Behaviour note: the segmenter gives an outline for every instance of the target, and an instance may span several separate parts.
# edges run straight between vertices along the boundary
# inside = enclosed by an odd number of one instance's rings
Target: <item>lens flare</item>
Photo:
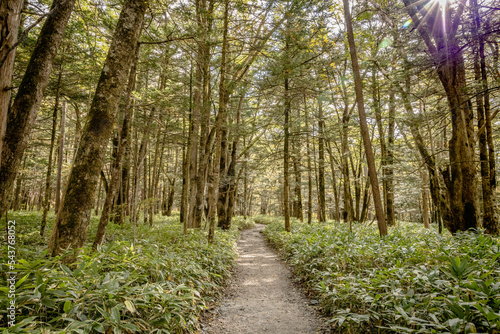
[[[411,18],[405,22],[402,27],[402,28],[406,28],[412,23],[412,19]]]

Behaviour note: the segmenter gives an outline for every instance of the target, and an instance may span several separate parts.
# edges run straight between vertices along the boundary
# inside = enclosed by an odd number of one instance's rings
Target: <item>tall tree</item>
[[[318,219],[321,223],[326,221],[326,203],[325,180],[325,135],[324,130],[325,124],[323,112],[322,98],[321,95],[318,98],[318,158],[319,156],[318,163],[318,209],[319,215]]]
[[[467,95],[467,85],[463,52],[457,33],[462,21],[462,16],[465,9],[466,1],[461,0],[456,3],[456,9],[451,9],[449,1],[435,1],[430,8],[424,8],[423,4],[409,0],[403,0],[408,13],[412,19],[418,33],[424,42],[431,57],[446,94],[450,111],[452,130],[452,134],[449,144],[450,176],[447,181],[450,198],[451,213],[452,217],[449,228],[452,233],[477,227],[477,206],[475,152],[473,117],[472,105]]]
[[[88,120],[84,130],[73,168],[72,168],[60,211],[59,211],[49,244],[50,253],[54,256],[60,254],[67,248],[81,248],[86,240],[89,220],[88,214],[92,207],[98,178],[103,165],[106,148],[112,133],[117,105],[124,89],[124,85],[134,55],[130,50],[130,45],[137,45],[140,30],[148,2],[143,0],[127,0],[123,6],[105,63],[96,90],[89,113]],[[68,261],[73,260],[73,256],[68,256]]]
[[[12,191],[12,187],[27,144],[28,138],[42,100],[43,94],[48,82],[53,62],[55,58],[74,5],[75,0],[54,0],[49,14],[41,30],[26,70],[11,108],[8,112],[6,130],[1,153],[0,180],[0,215],[8,208],[8,194]]]
[[[356,49],[351,17],[348,0],[343,0],[344,8],[344,12],[349,46],[354,77],[355,92],[360,121],[361,133],[365,149],[365,154],[368,166],[368,171],[371,184],[376,214],[380,235],[383,236],[387,235],[387,228],[385,220],[376,171],[375,165],[375,161],[369,133],[364,106],[364,102],[361,78]]]
[[[7,121],[7,116],[11,100],[11,93],[12,89],[11,85],[13,73],[15,53],[15,48],[18,38],[18,31],[21,18],[21,11],[24,1],[22,0],[6,0],[0,2],[0,166],[1,166],[3,139],[5,133]]]

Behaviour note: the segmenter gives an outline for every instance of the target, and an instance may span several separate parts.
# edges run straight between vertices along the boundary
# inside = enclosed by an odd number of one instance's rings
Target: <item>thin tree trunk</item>
[[[125,216],[129,210],[125,210],[129,202],[129,180],[130,158],[130,134],[133,115],[133,102],[131,99],[132,92],[134,91],[136,85],[137,65],[140,47],[140,43],[135,47],[134,56],[129,74],[126,96],[126,100],[123,107],[128,111],[125,114],[120,135],[120,139],[124,146],[123,159],[121,173],[119,180],[118,191],[113,221],[123,226],[124,222]]]
[[[286,73],[285,72],[284,87],[285,91],[284,100],[284,151],[283,164],[283,185],[284,189],[283,196],[283,201],[285,224],[285,231],[289,232],[291,231],[290,220],[289,193],[289,116],[291,109],[291,103],[290,99],[289,86],[288,69],[285,69]],[[287,50],[288,48],[288,42],[287,44]]]
[[[53,113],[52,122],[51,138],[49,152],[48,164],[46,178],[44,199],[43,206],[42,223],[41,221],[40,235],[43,236],[45,232],[46,223],[47,219],[47,215],[50,208],[51,181],[53,152],[55,141],[55,137],[57,122],[57,110],[59,105],[60,87],[62,75],[62,65],[61,63],[58,79],[56,91],[56,95]]]
[[[394,150],[395,127],[395,112],[396,108],[395,103],[395,96],[393,84],[391,83],[390,87],[389,98],[389,115],[388,130],[387,151],[386,180],[386,190],[387,194],[386,205],[386,214],[387,222],[388,226],[395,226],[395,216],[394,203],[395,199],[394,192],[394,155],[393,148]]]
[[[318,97],[318,155],[319,159],[318,164],[318,177],[319,189],[318,196],[319,216],[318,218],[319,222],[326,222],[326,206],[325,183],[325,166],[324,141],[325,143],[324,134],[324,118],[321,97]]]
[[[59,211],[61,199],[62,170],[63,160],[65,141],[65,135],[66,113],[66,101],[64,101],[61,111],[61,120],[59,141],[58,160],[58,164],[56,180],[55,204],[55,209],[56,215]]]
[[[337,222],[340,222],[340,211],[339,196],[337,186],[337,180],[334,165],[334,158],[332,150],[330,141],[327,141],[327,149],[329,156],[330,160],[330,164],[332,176],[332,184],[334,195],[334,205],[335,209],[334,218]]]
[[[348,0],[343,0],[348,39],[352,65],[354,76],[354,80],[357,104],[360,120],[361,133],[365,148],[365,153],[368,166],[369,177],[371,182],[373,197],[376,214],[380,235],[383,236],[387,235],[387,228],[385,220],[376,171],[375,161],[370,139],[369,130],[367,124],[366,116],[364,108],[364,102],[362,89],[360,72],[358,62],[350,13]]]
[[[491,171],[495,172],[494,155],[489,154],[489,150],[488,146],[491,140],[491,148],[493,149],[492,139],[488,137],[488,132],[491,131],[491,121],[489,100],[485,58],[484,51],[484,37],[480,35],[481,21],[477,0],[472,0],[472,5],[474,13],[474,33],[477,43],[474,53],[474,69],[476,84],[476,103],[477,113],[480,166],[483,203],[483,226],[488,234],[499,234],[499,228],[494,211],[494,182],[490,182],[496,178],[490,175]],[[491,168],[490,159],[493,158],[493,169]]]
[[[375,115],[378,130],[381,152],[382,185],[384,212],[387,213],[388,201],[388,193],[387,170],[387,166],[388,156],[384,128],[382,120],[381,110],[380,103],[380,89],[378,85],[377,78],[377,73],[376,69],[372,66],[372,98],[373,108]],[[390,222],[386,223],[390,226]]]
[[[307,223],[310,224],[312,223],[312,190],[313,186],[312,185],[312,167],[311,162],[310,139],[310,133],[311,129],[309,127],[309,117],[307,107],[307,102],[306,95],[304,95],[304,105],[305,115],[306,137],[306,149],[307,159],[308,181],[308,194],[307,217]]]
[[[161,151],[165,150],[164,149],[166,129],[164,133],[163,140],[160,140],[161,131],[161,127],[158,127],[156,136],[157,140],[156,140],[154,156],[153,163],[153,171],[152,177],[150,177],[149,197],[150,201],[148,206],[149,210],[149,225],[153,227],[154,208],[156,201],[155,195],[158,181],[156,177],[158,166],[158,160],[160,153],[160,142],[161,144]]]
[[[422,190],[421,188],[422,199],[423,223],[425,228],[429,229],[430,228],[429,221],[429,214],[428,193],[428,174],[424,171],[420,170],[421,177],[422,183]]]
[[[180,220],[183,224],[183,233],[186,234],[189,226],[189,209],[188,205],[189,193],[188,189],[190,184],[190,175],[191,161],[190,152],[192,139],[191,124],[193,124],[193,66],[191,61],[190,67],[189,78],[189,123],[187,131],[188,135],[186,137],[186,119],[184,114],[182,119],[183,123],[183,138],[187,138],[187,143],[182,146],[183,159],[182,166],[182,186],[180,206]]]
[[[62,205],[57,217],[49,245],[50,252],[53,256],[61,254],[65,249],[71,248],[76,249],[82,247],[86,239],[87,230],[90,217],[85,217],[93,204],[98,177],[103,165],[106,148],[112,133],[116,109],[124,87],[134,54],[130,52],[130,45],[136,45],[145,12],[148,5],[148,1],[136,0],[129,0],[124,3],[102,73],[98,83],[88,117],[88,121],[83,131],[83,135],[69,179]],[[65,261],[74,261],[74,256],[70,255]]]
[[[349,162],[350,153],[348,141],[349,123],[350,116],[349,103],[346,89],[345,84],[343,77],[341,77],[341,85],[344,97],[344,106],[342,118],[342,138],[341,142],[342,150],[342,157],[341,161],[342,163],[343,185],[344,209],[343,217],[345,222],[352,224],[354,217],[354,212],[353,201],[351,191],[351,185],[349,167]]]
[[[208,172],[209,165],[208,163],[211,145],[210,126],[211,100],[210,99],[211,94],[210,77],[210,61],[211,57],[210,50],[210,45],[208,39],[210,35],[212,27],[214,2],[213,0],[198,0],[197,5],[198,23],[202,33],[201,41],[199,44],[200,61],[198,65],[202,75],[201,90],[201,105],[197,106],[200,108],[200,121],[199,163],[196,178],[196,186],[195,203],[192,213],[193,228],[201,228],[203,209],[205,207],[206,179]]]

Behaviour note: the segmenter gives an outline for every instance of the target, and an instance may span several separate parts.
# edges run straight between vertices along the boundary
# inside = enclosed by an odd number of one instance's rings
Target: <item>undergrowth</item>
[[[177,217],[158,217],[153,228],[143,225],[122,227],[112,224],[108,227],[107,242],[94,254],[87,245],[75,265],[69,267],[61,264],[59,257],[51,258],[47,253],[47,237],[41,238],[38,232],[41,213],[15,212],[8,219],[15,219],[18,227],[16,238],[17,253],[16,316],[16,327],[1,328],[6,333],[184,333],[196,330],[200,313],[207,305],[220,296],[225,280],[230,276],[236,254],[235,245],[239,230],[252,224],[241,218],[236,218],[230,231],[217,233],[216,243],[207,245],[206,231],[191,231],[186,235],[182,235],[182,229]],[[1,283],[0,324],[6,326],[7,304],[6,271],[4,266],[0,277]],[[98,217],[93,217],[89,234],[89,242],[93,239]],[[2,264],[6,265],[5,253],[2,251]],[[53,224],[54,217],[50,216],[50,223]]]
[[[417,224],[407,224],[390,230],[388,236],[381,240],[376,227],[355,226],[351,234],[346,224],[293,224],[291,233],[285,233],[281,220],[266,226],[264,234],[294,268],[296,274],[319,299],[335,331],[345,333],[500,333],[500,239],[479,233],[462,233],[455,236],[439,234],[432,230],[427,230]]]

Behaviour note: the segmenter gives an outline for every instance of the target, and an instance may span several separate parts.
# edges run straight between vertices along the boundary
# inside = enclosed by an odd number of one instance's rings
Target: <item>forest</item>
[[[500,0],[481,0],[0,0],[0,221],[3,228],[0,279],[0,330],[4,333],[392,333],[500,333],[500,204],[497,186],[500,96]]]

